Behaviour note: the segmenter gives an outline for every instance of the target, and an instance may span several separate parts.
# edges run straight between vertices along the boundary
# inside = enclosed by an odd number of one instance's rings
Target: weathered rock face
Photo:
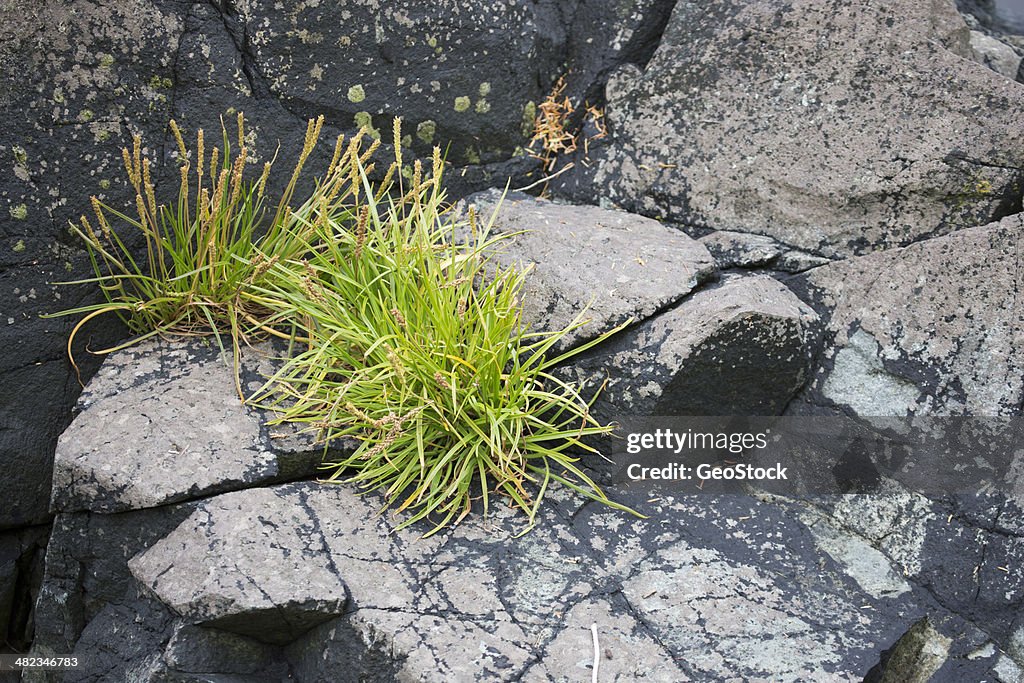
[[[864,415],[904,415],[911,411],[919,415],[1019,415],[1024,397],[1024,325],[1019,298],[1024,286],[1019,240],[1024,219],[1019,215],[986,226],[973,228],[906,247],[831,264],[800,276],[794,287],[802,281],[830,312],[826,353],[812,383],[793,408],[800,412],[832,407]]]
[[[89,194],[102,194],[119,175],[120,161],[115,146],[132,131],[144,132],[150,140],[159,140],[171,106],[161,83],[171,70],[183,20],[171,2],[107,2],[72,7],[62,2],[31,3],[0,2],[0,22],[4,36],[0,50],[0,106],[5,113],[0,142],[4,173],[0,183],[0,338],[4,351],[0,371],[5,389],[0,398],[0,462],[8,476],[9,489],[0,514],[0,528],[45,521],[53,447],[66,422],[78,388],[65,358],[65,344],[72,321],[39,319],[39,314],[82,303],[86,290],[59,290],[49,283],[86,276],[86,263],[67,234],[67,221],[87,208]],[[105,333],[88,332],[93,348],[103,348],[111,339],[109,324]],[[99,364],[82,358],[87,372]]]
[[[588,306],[588,324],[568,334],[560,348],[575,346],[631,319],[640,321],[671,306],[714,275],[714,262],[704,246],[684,234],[638,215],[586,206],[558,204],[514,193],[501,200],[502,194],[493,190],[468,197],[466,202],[475,206],[482,223],[496,213],[493,233],[515,235],[495,250],[498,261],[504,265],[531,269],[523,291],[524,321],[535,330],[548,331],[565,328]]]
[[[782,284],[767,276],[726,279],[719,287],[702,290],[676,307],[649,320],[572,361],[563,374],[592,391],[608,382],[593,410],[607,420],[629,415],[778,415],[808,377],[816,338],[818,316]]]
[[[52,510],[66,512],[83,510],[111,512],[160,506],[217,492],[313,475],[325,452],[312,433],[296,434],[292,426],[268,426],[271,414],[243,406],[237,394],[233,364],[209,339],[187,343],[146,342],[111,355],[78,401],[81,412],[61,437],[55,455]],[[268,345],[246,349],[241,369],[247,394],[257,389],[274,368],[277,351]],[[350,449],[350,445],[337,444],[337,449]]]
[[[1024,87],[970,60],[967,27],[951,2],[801,2],[677,4],[658,50],[644,70],[626,67],[610,78],[607,90],[612,141],[564,189],[578,198],[593,196],[595,184],[603,198],[627,209],[704,228],[750,232],[773,237],[788,245],[825,256],[849,255],[897,245],[983,223],[1020,209],[1024,160]]]
[[[598,626],[601,677],[637,680],[708,681],[763,678],[780,681],[859,680],[923,611],[944,637],[956,636],[939,680],[982,680],[1000,661],[1005,668],[1013,663],[983,629],[958,617],[918,584],[914,569],[883,554],[846,551],[858,539],[822,510],[740,496],[678,496],[641,487],[613,490],[613,497],[653,516],[645,521],[597,506],[585,506],[556,489],[535,531],[514,539],[522,520],[497,507],[488,520],[472,518],[456,529],[422,540],[419,528],[395,531],[392,515],[377,516],[378,497],[356,495],[347,487],[302,483],[219,495],[199,503],[109,515],[60,515],[40,611],[39,651],[94,653],[85,669],[64,680],[80,680],[135,671],[136,681],[195,680],[189,676],[235,675],[250,680],[450,680],[483,675],[495,680],[578,680],[591,674],[592,624]],[[339,609],[345,590],[349,599],[344,613],[307,631],[293,618],[297,604],[316,605],[321,617]],[[928,539],[948,524],[941,510],[921,511],[917,533]],[[216,628],[210,620],[227,609],[237,616]],[[293,580],[299,564],[321,578]],[[866,497],[844,497],[845,505],[875,505]],[[259,624],[258,640],[236,633]]]

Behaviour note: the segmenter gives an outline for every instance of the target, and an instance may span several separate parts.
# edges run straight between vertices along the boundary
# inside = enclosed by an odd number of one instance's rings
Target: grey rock
[[[565,376],[581,384],[587,393],[608,382],[594,409],[597,415],[612,418],[630,415],[772,415],[780,413],[809,376],[818,316],[781,283],[765,275],[728,278],[718,287],[701,290],[677,306],[581,355],[564,368]]]
[[[251,675],[262,671],[273,663],[273,654],[265,644],[236,634],[195,626],[185,623],[178,623],[174,627],[170,638],[163,652],[163,658],[169,670],[179,673],[208,674],[222,672]]]
[[[597,627],[597,648],[598,680],[623,681],[657,681],[663,683],[681,683],[692,680],[674,661],[663,645],[644,629],[638,629],[634,616],[621,611],[606,599],[593,598],[575,605],[566,616],[566,626],[547,646],[547,655],[542,662],[527,670],[524,680],[548,680],[566,683],[588,679],[593,670],[595,657],[595,644],[591,626]]]
[[[880,356],[880,349],[874,338],[858,328],[849,338],[848,345],[836,351],[832,370],[822,387],[822,393],[827,399],[850,408],[858,415],[883,416],[904,416],[911,412],[922,397],[922,393],[915,384],[886,371]]]
[[[814,255],[804,251],[798,250],[789,250],[782,253],[778,260],[774,263],[774,267],[778,270],[791,273],[800,273],[829,263],[830,259]]]
[[[858,3],[848,0],[773,2],[677,3],[659,48],[644,69],[627,65],[609,79],[607,116],[613,135],[607,146],[591,152],[593,163],[576,168],[559,190],[581,200],[598,196],[629,210],[701,228],[758,233],[820,256],[845,256],[889,247],[991,221],[1019,206],[1024,158],[1024,133],[1018,124],[1024,111],[1024,87],[970,60],[969,31],[951,2]]]
[[[1017,415],[1024,400],[1024,333],[1017,298],[1024,285],[1017,243],[1024,222],[1019,214],[990,225],[968,229],[898,249],[815,268],[791,284],[800,288],[804,282],[829,313],[826,354],[809,387],[794,404],[793,411],[806,412],[830,406],[864,415],[924,414]]]
[[[110,515],[61,515],[40,608],[44,615],[66,610],[80,623],[67,645],[45,633],[40,652],[103,652],[80,674],[85,681],[112,671],[132,671],[139,681],[299,680],[304,681],[458,680],[484,676],[491,680],[581,680],[593,664],[590,625],[598,624],[602,677],[647,680],[859,680],[877,661],[879,651],[906,631],[906,614],[932,613],[936,631],[958,637],[946,667],[959,680],[983,680],[1005,655],[993,637],[941,606],[913,575],[933,586],[934,575],[917,573],[894,558],[883,536],[900,526],[900,500],[887,510],[872,496],[839,496],[849,510],[738,496],[678,496],[639,485],[609,490],[612,497],[651,516],[642,520],[599,506],[587,505],[555,486],[533,532],[517,538],[524,520],[503,506],[493,506],[489,517],[472,516],[457,527],[423,539],[426,524],[396,531],[399,517],[378,514],[381,498],[349,488],[307,482],[221,494],[196,503]],[[265,604],[336,600],[340,586],[350,592],[343,611],[306,631],[281,629],[290,608],[272,618]],[[851,562],[859,537],[883,550]],[[925,537],[934,534],[946,517],[929,507]],[[196,626],[226,612],[235,614],[235,624]],[[907,590],[894,589],[905,570]],[[1005,649],[1009,633],[994,637]],[[919,533],[908,523],[907,538]]]
[[[980,31],[972,30],[970,34],[970,43],[975,59],[979,62],[987,66],[997,73],[1012,80],[1016,79],[1022,61],[1021,57],[1012,47],[1001,41]]]
[[[310,433],[299,433],[294,425],[270,426],[273,415],[244,405],[237,392],[230,349],[222,356],[216,345],[207,341],[148,341],[110,355],[79,400],[80,413],[60,438],[55,458],[52,507],[57,511],[89,510],[107,512],[153,507],[265,482],[277,481],[313,475],[324,451]],[[256,390],[277,366],[277,351],[269,345],[246,348],[240,371],[244,377],[246,393]]]
[[[630,319],[643,320],[679,300],[714,274],[714,262],[704,246],[682,233],[642,216],[592,207],[559,204],[516,193],[510,194],[499,204],[502,194],[494,190],[468,197],[466,203],[475,205],[482,224],[495,214],[493,233],[507,234],[522,232],[495,250],[501,264],[532,268],[523,291],[524,321],[537,330],[549,331],[567,327],[587,306],[590,323],[568,335],[559,348],[576,345]]]
[[[275,515],[263,515],[258,510],[276,507],[277,495],[268,489],[256,489],[233,496],[222,496],[193,513],[176,531],[130,561],[129,567],[136,578],[177,613],[192,623],[206,625],[272,643],[289,643],[313,627],[341,613],[348,600],[348,590],[329,557],[324,555],[323,538],[309,524],[309,517],[298,504]],[[251,524],[239,525],[239,521],[252,513]],[[196,564],[196,557],[205,557],[205,562]]]
[[[890,654],[881,676],[881,683],[928,683],[944,663],[949,654],[951,639],[937,632],[926,617],[915,623],[912,628],[898,640]]]
[[[780,257],[783,250],[774,239],[760,235],[728,231],[717,231],[703,237],[699,241],[705,245],[715,258],[719,268],[752,268],[770,265]]]

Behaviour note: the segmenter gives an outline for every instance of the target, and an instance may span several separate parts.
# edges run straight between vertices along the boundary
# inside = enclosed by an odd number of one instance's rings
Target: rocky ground
[[[215,130],[219,112],[243,108],[264,153],[294,147],[309,116],[324,114],[331,134],[404,117],[412,153],[446,145],[453,193],[487,211],[499,201],[491,187],[533,185],[544,173],[524,149],[537,106],[564,72],[568,97],[603,108],[607,133],[587,122],[577,150],[558,161],[575,164],[547,185],[559,204],[510,193],[495,228],[519,235],[500,258],[533,265],[526,314],[537,327],[562,325],[589,302],[593,321],[570,345],[632,318],[626,330],[561,370],[590,389],[608,381],[596,414],[1020,416],[1024,410],[1024,313],[1020,243],[1024,178],[1024,40],[991,2],[821,2],[695,3],[664,0],[415,3],[126,2],[54,2],[0,2],[1,150],[11,172],[0,180],[0,344],[0,456],[6,475],[0,512],[0,637],[9,647],[88,656],[88,667],[65,680],[190,681],[396,679],[586,680],[593,664],[591,624],[598,624],[601,680],[910,680],[906,663],[948,682],[1024,680],[1024,523],[1020,499],[923,496],[888,482],[881,494],[836,496],[700,495],[611,484],[610,495],[648,514],[641,520],[556,492],[537,530],[515,539],[519,520],[501,511],[425,541],[376,513],[377,499],[311,482],[321,453],[307,438],[267,424],[268,415],[242,407],[216,345],[148,343],[109,357],[82,395],[63,351],[71,320],[38,317],[96,296],[90,287],[57,288],[51,282],[85,276],[89,265],[64,228],[95,193],[112,202],[122,197],[119,147],[132,131],[146,135],[148,156],[171,173],[166,121]],[[272,365],[272,349],[247,350],[245,370],[250,389]],[[83,335],[94,349],[124,333],[109,321]]]

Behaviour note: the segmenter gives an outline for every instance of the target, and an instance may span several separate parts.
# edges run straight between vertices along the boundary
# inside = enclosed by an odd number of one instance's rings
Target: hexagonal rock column
[[[565,377],[582,383],[587,396],[607,380],[607,386],[593,409],[600,418],[609,419],[630,415],[778,415],[808,378],[819,316],[778,281],[766,276],[728,278],[720,286],[700,291],[672,309],[653,318],[573,360],[563,371]]]

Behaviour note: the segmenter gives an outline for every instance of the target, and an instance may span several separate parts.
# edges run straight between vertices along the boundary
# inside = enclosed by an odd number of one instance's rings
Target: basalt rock
[[[766,276],[730,277],[718,286],[701,290],[673,308],[650,319],[576,358],[564,370],[564,375],[585,387],[584,394],[606,385],[593,411],[605,419],[645,415],[778,415],[810,376],[811,360],[815,350],[818,315],[778,281]]]
[[[493,233],[512,236],[494,251],[500,263],[530,270],[523,292],[524,322],[537,331],[551,331],[567,327],[586,307],[589,323],[567,335],[560,348],[578,345],[629,320],[641,321],[681,300],[714,274],[715,266],[708,249],[685,234],[638,215],[589,206],[559,204],[515,193],[505,196],[494,190],[468,197],[465,203],[474,205],[482,224],[494,214]]]
[[[971,60],[968,29],[952,2],[853,2],[849,0],[778,2],[677,3],[658,50],[644,69],[626,65],[610,78],[607,88],[610,139],[602,149],[591,148],[589,163],[578,165],[560,190],[580,200],[594,201],[594,195],[626,209],[704,229],[755,232],[824,257],[845,256],[896,246],[994,220],[1020,208],[1024,162],[1024,137],[1019,122],[1024,112],[1024,87]]]
[[[297,433],[293,425],[271,426],[272,413],[244,406],[238,394],[230,348],[225,356],[213,342],[202,340],[190,342],[148,341],[111,355],[79,400],[80,414],[60,438],[55,458],[52,507],[54,511],[70,512],[84,510],[111,512],[154,507],[219,492],[314,475],[325,450],[312,433]],[[258,389],[275,367],[279,351],[268,345],[245,349],[240,370],[246,395]],[[332,444],[333,449],[351,451],[352,442]]]
[[[824,345],[826,350],[808,388],[794,404],[793,411],[841,410],[861,415],[1019,415],[1024,397],[1024,332],[1018,299],[1024,287],[1018,241],[1024,222],[1019,214],[993,223],[897,249],[827,265],[799,277],[792,286],[806,290],[828,316],[828,329]]]
[[[74,561],[51,564],[40,607],[46,627],[37,643],[38,652],[78,652],[88,664],[65,680],[85,680],[127,671],[141,681],[210,680],[201,676],[300,681],[397,680],[438,681],[485,675],[494,680],[567,680],[589,676],[593,665],[592,624],[598,628],[601,676],[646,680],[701,681],[761,678],[783,681],[861,680],[919,613],[929,613],[941,637],[955,636],[941,680],[981,680],[1008,654],[981,629],[946,609],[884,554],[845,551],[857,538],[825,513],[802,506],[729,495],[682,496],[636,484],[609,491],[614,498],[651,516],[646,521],[601,506],[585,506],[556,486],[534,532],[515,539],[524,521],[506,507],[493,507],[488,518],[473,516],[458,527],[424,539],[425,524],[396,531],[396,517],[376,514],[382,500],[347,488],[306,482],[217,495],[198,503],[110,515],[62,515],[51,551]],[[297,595],[326,621],[316,626],[296,617]],[[307,582],[293,573],[300,563],[321,576]],[[64,611],[63,635],[49,628]],[[228,609],[235,619],[213,625]],[[342,613],[341,589],[349,596]],[[54,680],[40,673],[29,680]]]

